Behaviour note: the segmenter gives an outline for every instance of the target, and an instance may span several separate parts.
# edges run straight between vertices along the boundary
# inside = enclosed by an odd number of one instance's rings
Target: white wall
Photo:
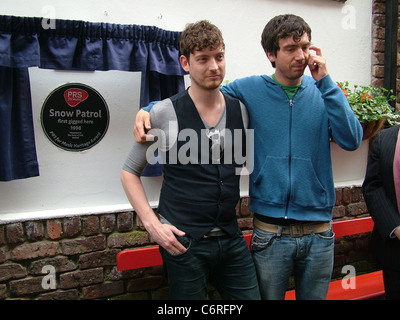
[[[70,214],[91,213],[124,210],[130,208],[119,181],[119,172],[131,144],[133,119],[139,104],[139,74],[123,72],[67,72],[30,68],[37,150],[41,173],[39,177],[9,182],[0,182],[0,222],[16,219],[33,219],[37,217],[62,216]],[[313,31],[312,40],[315,45],[320,46],[328,62],[328,68],[333,78],[338,81],[348,80],[352,83],[365,84],[370,83],[371,65],[371,30],[372,0],[349,0],[344,4],[330,0],[205,0],[201,1],[187,0],[131,0],[127,1],[87,0],[54,1],[42,0],[29,1],[23,0],[1,0],[0,15],[31,16],[44,16],[50,13],[55,14],[55,18],[124,24],[153,25],[166,30],[182,30],[186,23],[208,18],[222,30],[226,42],[227,66],[226,79],[231,80],[253,74],[273,73],[273,70],[260,45],[260,35],[267,21],[274,16],[283,13],[292,13],[302,16],[310,25]],[[40,122],[40,110],[47,95],[58,86],[68,82],[82,82],[95,88],[106,100],[110,113],[110,125],[106,135],[96,146],[83,152],[68,152],[55,147],[44,135]],[[360,184],[364,176],[366,157],[365,147],[354,153],[343,152],[333,147],[334,172],[336,185],[347,185]],[[156,204],[161,178],[146,178],[145,182],[152,203]],[[242,193],[247,194],[247,183],[244,179]],[[351,157],[358,159],[355,165]]]

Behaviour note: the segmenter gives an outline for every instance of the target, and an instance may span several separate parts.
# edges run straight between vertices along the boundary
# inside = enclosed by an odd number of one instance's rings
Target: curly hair
[[[221,31],[217,27],[206,20],[202,20],[194,23],[187,24],[185,28],[180,37],[179,43],[180,47],[180,51],[189,61],[190,54],[197,50],[202,50],[206,48],[213,50],[221,46],[225,49],[225,46]]]
[[[292,36],[295,41],[299,41],[302,36],[307,33],[311,42],[311,29],[304,19],[298,16],[291,14],[286,14],[284,15],[280,15],[275,17],[268,22],[263,31],[261,37],[261,43],[264,51],[276,55],[279,48],[279,40],[287,37]],[[273,65],[275,67],[274,62]]]

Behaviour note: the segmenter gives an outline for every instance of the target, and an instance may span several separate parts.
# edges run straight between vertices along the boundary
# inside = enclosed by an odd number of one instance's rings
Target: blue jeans
[[[204,238],[198,241],[188,236],[180,237],[176,238],[188,249],[185,253],[177,256],[173,256],[160,246],[160,250],[169,283],[170,299],[179,300],[183,299],[187,300],[206,299],[208,280],[214,285],[224,300],[245,300],[260,299],[259,289],[253,260],[245,240],[240,230],[233,237],[225,236]]]
[[[278,233],[272,233],[261,230],[255,227],[252,239],[252,249],[253,257],[259,281],[260,290],[262,299],[273,300],[283,300],[286,292],[290,276],[294,274],[295,281],[296,299],[301,300],[322,300],[326,299],[332,274],[334,254],[334,234],[332,229],[322,233],[306,235],[299,237],[294,237],[280,234],[281,227],[278,229]]]

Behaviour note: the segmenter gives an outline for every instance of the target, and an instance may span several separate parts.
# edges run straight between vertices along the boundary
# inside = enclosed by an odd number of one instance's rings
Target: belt
[[[315,222],[291,224],[288,226],[280,226],[272,224],[266,223],[254,218],[254,226],[264,231],[274,233],[278,233],[280,227],[282,227],[281,234],[286,235],[290,235],[293,237],[300,237],[304,235],[308,235],[311,234],[311,231],[316,234],[331,230],[331,226],[330,222],[316,223]]]
[[[217,237],[226,236],[229,234],[222,230],[218,230],[216,231],[212,231],[208,232],[205,236],[204,234],[204,238],[208,238]]]

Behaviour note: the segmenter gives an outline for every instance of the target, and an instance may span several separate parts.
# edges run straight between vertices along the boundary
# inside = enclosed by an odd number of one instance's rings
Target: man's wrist
[[[399,226],[393,231],[392,236],[393,234],[393,238],[396,237],[400,240],[400,226]]]

